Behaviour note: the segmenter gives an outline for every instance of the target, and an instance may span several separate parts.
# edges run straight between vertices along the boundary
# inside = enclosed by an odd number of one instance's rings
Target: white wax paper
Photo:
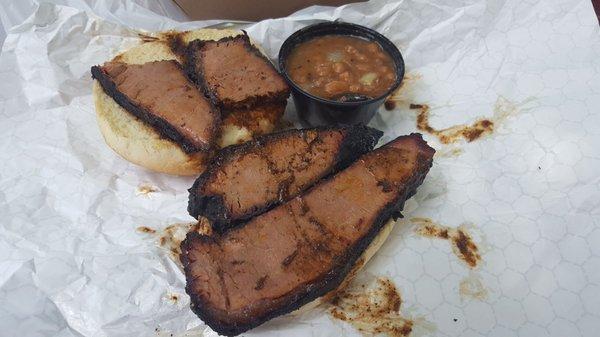
[[[600,326],[600,30],[590,1],[465,1],[375,1],[336,8],[312,7],[285,19],[267,20],[246,27],[249,34],[274,58],[282,41],[295,30],[318,20],[342,19],[375,28],[398,44],[406,60],[407,78],[394,111],[382,110],[371,124],[385,131],[384,141],[416,130],[415,111],[407,108],[410,102],[430,105],[432,126],[439,129],[490,117],[497,118],[494,133],[470,143],[441,144],[432,134],[424,136],[438,151],[432,170],[405,213],[405,219],[424,216],[452,228],[467,223],[482,251],[483,265],[472,271],[457,259],[448,242],[417,236],[412,221],[403,220],[361,275],[386,276],[395,282],[403,298],[402,315],[429,322],[429,329],[415,329],[414,335],[455,336],[599,336]],[[151,173],[123,160],[105,145],[96,124],[91,95],[90,66],[103,62],[138,40],[132,27],[150,29],[188,29],[214,25],[217,21],[180,23],[121,0],[91,7],[75,6],[78,1],[64,1],[78,8],[45,3],[37,7],[34,14],[8,32],[0,59],[0,336],[91,336],[216,335],[189,310],[184,278],[167,249],[157,246],[157,237],[135,230],[142,225],[160,231],[171,224],[192,221],[186,212],[187,190],[193,180]],[[305,314],[278,318],[244,335],[255,336],[358,336],[358,332],[348,324],[331,319],[322,307]],[[488,293],[484,299],[461,296],[458,285],[466,277],[478,277]],[[151,186],[156,192],[140,193],[142,186]]]

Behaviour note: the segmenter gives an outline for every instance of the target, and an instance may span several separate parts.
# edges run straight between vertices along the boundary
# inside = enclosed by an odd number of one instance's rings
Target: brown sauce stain
[[[391,97],[395,97],[399,95],[400,91],[407,88],[407,86],[413,84],[418,81],[422,79],[422,74],[414,72],[416,73],[413,73],[405,74],[400,85],[391,95]]]
[[[466,232],[459,228],[457,231],[457,235],[452,238],[453,243],[458,249],[463,259],[471,268],[475,268],[481,259],[481,257],[478,251],[478,247],[474,243],[471,238]]]
[[[176,223],[166,227],[159,236],[158,240],[159,246],[169,251],[172,258],[176,261],[180,261],[181,249],[180,247],[181,243],[185,238],[188,232],[192,231],[197,230],[197,223]]]
[[[428,105],[422,104],[410,104],[409,108],[413,110],[419,110],[417,117],[417,128],[420,130],[436,136],[441,143],[446,144],[454,143],[462,139],[466,140],[468,142],[472,142],[480,138],[485,135],[491,134],[494,130],[494,122],[488,119],[480,119],[470,125],[458,125],[443,129],[436,129],[431,126],[429,122],[429,113],[430,109]]]
[[[168,251],[173,260],[180,264],[181,247],[180,249],[181,242],[185,239],[188,232],[195,231],[201,234],[210,235],[212,232],[210,225],[206,220],[195,223],[176,223],[168,226],[161,230],[158,230],[143,226],[137,228],[136,230],[142,233],[149,234],[155,236],[157,241],[158,246]]]
[[[141,195],[148,196],[152,193],[160,191],[158,188],[158,187],[150,185],[151,184],[142,184],[137,187],[136,195]]]
[[[405,74],[399,87],[391,93],[384,103],[384,108],[388,111],[395,110],[399,102],[403,102],[403,99],[398,98],[401,94],[401,92],[406,91],[407,88],[415,82],[421,79],[422,75],[418,73],[411,73],[409,74]]]
[[[482,301],[487,299],[488,295],[488,291],[477,274],[471,272],[468,276],[461,280],[459,286],[459,293],[461,296],[461,298],[468,298]]]
[[[394,110],[396,107],[396,101],[395,101],[392,99],[387,99],[384,104],[384,108],[389,111]]]
[[[471,269],[468,276],[462,279],[459,284],[459,293],[462,299],[466,298],[481,301],[486,300],[488,296],[488,291],[475,269],[482,263],[481,250],[474,242],[467,230],[467,225],[463,224],[456,228],[449,227],[438,224],[427,218],[413,218],[409,220],[418,225],[416,233],[422,236],[447,240],[451,242],[453,253]],[[481,237],[481,244],[485,244],[485,239]]]
[[[180,298],[178,294],[174,294],[172,293],[167,295],[167,299],[173,304],[177,304],[179,302]]]
[[[366,335],[377,335],[381,334],[393,337],[407,337],[412,333],[414,326],[414,321],[402,316],[401,311],[402,300],[399,292],[393,283],[388,278],[378,278],[375,283],[368,287],[363,284],[355,290],[349,289],[340,290],[330,301],[331,307],[329,310],[330,315],[339,320],[347,322],[360,332]]]
[[[420,226],[416,229],[416,233],[422,236],[433,238],[438,238],[447,240],[452,243],[452,249],[455,255],[459,257],[459,259],[465,263],[471,268],[476,268],[482,260],[478,246],[473,241],[471,236],[463,225],[456,228],[449,227],[438,224],[427,218],[412,218],[410,221]]]
[[[417,111],[417,129],[423,132],[433,135],[443,144],[452,144],[461,141],[472,142],[492,134],[498,127],[502,123],[509,117],[516,114],[519,110],[521,106],[535,99],[536,98],[530,97],[518,103],[514,103],[499,95],[493,107],[493,116],[488,118],[480,118],[469,125],[465,124],[456,125],[441,129],[437,129],[430,124],[430,106],[426,104],[414,104],[410,92],[411,87],[406,88],[402,85],[385,101],[388,107],[395,107],[400,104],[404,107]],[[407,81],[421,78],[421,76],[416,76],[415,78]]]
[[[156,230],[145,226],[141,226],[136,228],[136,230],[139,232],[147,234],[155,234],[156,232]]]

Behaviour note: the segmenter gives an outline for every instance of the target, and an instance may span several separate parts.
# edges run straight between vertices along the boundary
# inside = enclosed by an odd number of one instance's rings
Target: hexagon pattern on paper
[[[590,1],[486,1],[462,0],[458,1],[377,1],[349,5],[339,9],[309,8],[288,19],[269,20],[246,27],[248,32],[274,58],[283,39],[295,30],[315,20],[340,18],[376,28],[395,42],[405,55],[407,76],[394,111],[381,110],[371,124],[385,131],[384,141],[416,130],[416,110],[409,109],[410,102],[430,106],[430,124],[438,130],[488,117],[495,122],[493,133],[469,143],[442,144],[433,134],[424,136],[438,152],[431,172],[382,248],[361,274],[364,278],[385,276],[394,281],[403,298],[403,314],[429,326],[423,335],[445,336],[532,337],[599,336],[600,326],[600,30]],[[95,122],[89,68],[137,42],[137,32],[72,8],[42,4],[33,16],[9,32],[0,57],[0,298],[0,336],[143,336],[181,334],[216,336],[189,309],[189,298],[184,294],[185,279],[167,251],[156,246],[154,237],[135,230],[142,225],[159,230],[173,223],[191,221],[185,210],[190,180],[151,173],[122,160],[105,145]],[[331,319],[321,307],[306,313],[277,318],[244,335],[253,336],[360,336],[350,325]],[[454,227],[464,224],[480,248],[483,263],[473,270],[457,258],[449,241],[417,236],[412,217],[429,218],[438,224]],[[467,296],[458,288],[466,278],[482,283],[486,296]],[[199,23],[174,24],[165,20],[164,28],[198,28]],[[141,194],[136,191],[141,184],[156,186],[156,192]],[[162,20],[146,13],[131,20]]]

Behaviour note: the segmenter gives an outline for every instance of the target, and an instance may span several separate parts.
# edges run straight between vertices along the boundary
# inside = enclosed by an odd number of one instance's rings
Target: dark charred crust
[[[188,44],[184,52],[183,51],[184,59],[183,68],[188,78],[196,84],[201,90],[204,94],[211,102],[215,106],[219,106],[215,100],[209,89],[207,84],[203,73],[203,69],[196,66],[197,63],[196,52],[200,47],[204,41],[200,40],[194,40]]]
[[[291,198],[285,186],[280,186],[281,196],[286,197],[273,200],[249,211],[241,217],[234,219],[230,211],[225,204],[223,196],[203,193],[204,187],[216,174],[222,165],[226,164],[234,156],[264,147],[266,143],[274,142],[299,132],[305,134],[316,131],[345,131],[345,135],[341,144],[335,163],[326,177],[350,165],[361,155],[373,149],[379,139],[384,134],[380,131],[363,125],[355,125],[351,126],[323,127],[299,130],[295,129],[282,131],[258,137],[254,140],[242,144],[229,146],[221,150],[212,161],[205,171],[200,175],[189,190],[188,213],[195,218],[203,216],[210,220],[215,231],[221,233],[244,222],[254,216],[262,213]]]
[[[229,209],[226,206],[223,197],[220,195],[206,195],[200,192],[210,176],[203,173],[194,183],[192,187],[188,190],[189,194],[188,209],[188,213],[195,218],[199,218],[199,216],[203,216],[207,218],[211,221],[213,229],[218,232],[223,232],[222,228],[228,227],[227,223],[231,217]]]
[[[186,49],[182,54],[184,57],[184,68],[189,78],[193,80],[199,87],[204,88],[204,92],[214,105],[224,110],[247,109],[251,109],[257,106],[268,103],[281,103],[286,101],[290,94],[291,90],[288,85],[286,90],[274,93],[270,95],[257,95],[247,98],[242,101],[238,102],[231,101],[226,99],[224,100],[219,97],[216,91],[212,90],[205,79],[204,70],[201,62],[199,62],[198,55],[206,45],[214,43],[218,44],[223,43],[232,42],[240,40],[248,51],[259,57],[279,76],[281,76],[279,72],[273,65],[271,61],[251,43],[249,38],[246,32],[242,30],[243,34],[225,37],[217,41],[211,40],[193,40],[188,44]]]
[[[182,263],[184,267],[186,278],[186,291],[189,295],[191,300],[191,309],[198,317],[218,333],[227,336],[235,336],[256,327],[273,318],[289,313],[338,288],[376,236],[394,214],[399,214],[403,208],[405,201],[414,195],[418,186],[422,183],[432,164],[434,150],[423,141],[420,134],[413,134],[406,136],[416,140],[418,147],[426,153],[419,153],[417,160],[417,166],[412,175],[407,181],[404,190],[398,191],[393,201],[389,203],[377,212],[377,215],[368,233],[353,245],[349,246],[345,253],[332,263],[334,267],[315,282],[306,285],[290,294],[282,301],[283,305],[260,316],[253,317],[246,322],[222,322],[213,311],[209,304],[204,302],[203,298],[194,292],[192,288],[194,281],[191,271],[191,263],[185,253],[189,249],[200,240],[207,240],[197,233],[188,233],[186,238],[182,243]],[[231,229],[235,232],[242,227]],[[325,179],[330,180],[331,176]]]
[[[334,170],[337,171],[341,170],[348,166],[357,159],[361,155],[372,150],[383,135],[382,131],[362,125],[358,124],[357,125],[349,126],[347,136],[345,137],[341,146],[341,150],[336,160],[337,164]]]
[[[389,182],[385,180],[378,182],[378,186],[380,186],[381,187],[383,192],[391,192],[393,188],[393,185]]]
[[[391,216],[394,221],[395,221],[400,218],[403,218],[403,214],[402,216],[401,212],[396,212],[392,213],[392,216]]]
[[[186,32],[167,32],[166,35],[166,40],[167,44],[171,50],[176,55],[181,59],[185,57],[186,53],[186,49],[187,45],[183,38],[183,34]]]
[[[206,144],[202,146],[196,146],[183,135],[167,121],[157,116],[145,108],[138,105],[117,89],[115,82],[103,71],[101,66],[92,66],[91,70],[92,78],[97,79],[105,93],[113,99],[128,112],[145,123],[149,125],[163,138],[171,140],[177,144],[188,154],[203,151],[207,151],[211,149],[212,143]],[[216,108],[209,102],[211,109],[211,113],[218,115]],[[219,120],[216,118],[215,123],[212,127],[216,131]],[[175,61],[171,61],[183,72],[181,66]],[[195,86],[194,82],[190,82],[191,86]]]

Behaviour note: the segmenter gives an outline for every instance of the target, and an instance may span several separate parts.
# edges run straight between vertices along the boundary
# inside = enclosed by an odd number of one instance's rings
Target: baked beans
[[[378,43],[353,36],[333,35],[326,35],[303,42],[293,49],[286,62],[286,69],[291,79],[304,90],[311,94],[322,98],[336,100],[347,94],[356,94],[373,98],[381,96],[392,86],[396,79],[395,65],[391,57],[384,51]]]

